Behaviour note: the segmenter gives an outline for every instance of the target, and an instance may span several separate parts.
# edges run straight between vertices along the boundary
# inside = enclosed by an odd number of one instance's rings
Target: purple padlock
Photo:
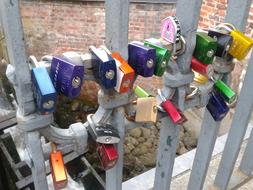
[[[53,84],[55,88],[58,93],[61,93],[68,97],[72,99],[76,97],[80,94],[81,88],[83,82],[84,74],[84,67],[81,63],[77,63],[64,57],[53,57],[51,67],[50,75],[53,82]]]
[[[151,77],[154,73],[155,64],[156,56],[156,50],[153,48],[152,48],[145,46],[138,42],[133,42],[128,45],[128,51],[129,55],[128,62],[131,67],[135,70],[136,74],[140,75],[144,77]]]

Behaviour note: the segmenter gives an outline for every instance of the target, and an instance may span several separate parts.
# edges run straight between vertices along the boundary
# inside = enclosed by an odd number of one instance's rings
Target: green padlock
[[[215,89],[219,92],[220,92],[222,96],[225,100],[227,102],[230,104],[236,99],[236,93],[228,86],[221,80],[217,80],[214,85]]]
[[[193,56],[200,61],[205,64],[212,64],[217,50],[217,41],[209,36],[205,33],[201,32],[197,32],[196,39],[196,45]]]
[[[136,86],[134,90],[135,95],[139,97],[140,98],[150,97],[150,95],[143,89],[139,86]]]
[[[171,51],[170,53],[167,49],[160,46],[155,43],[151,42],[148,38],[144,43],[145,46],[150,47],[156,49],[156,61],[154,75],[158,76],[162,76],[164,73],[168,62],[171,56]]]

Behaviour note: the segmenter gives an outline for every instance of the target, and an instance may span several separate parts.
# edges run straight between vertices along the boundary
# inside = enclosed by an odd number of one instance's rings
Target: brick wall
[[[73,2],[73,3],[66,1],[37,1],[21,0],[21,11],[26,38],[27,45],[29,53],[40,57],[41,56],[49,53],[58,54],[65,51],[72,50],[86,52],[89,45],[99,45],[104,43],[105,37],[105,23],[105,13],[104,4],[101,2]],[[130,40],[142,40],[149,37],[159,37],[160,20],[166,16],[175,14],[175,5],[163,4],[139,4],[133,3],[130,6],[129,39]],[[204,0],[201,11],[201,16],[199,26],[202,28],[214,26],[218,23],[223,21],[225,16],[227,0]],[[253,6],[251,7],[251,13],[247,27],[247,33],[252,32],[253,22]]]

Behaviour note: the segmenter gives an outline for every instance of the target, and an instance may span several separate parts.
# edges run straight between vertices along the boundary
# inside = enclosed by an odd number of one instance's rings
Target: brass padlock
[[[250,50],[253,46],[253,40],[245,35],[241,32],[238,30],[234,30],[229,34],[233,37],[233,41],[231,46],[229,50],[229,54],[233,56],[235,58],[239,60],[241,60],[245,58]]]
[[[154,123],[156,122],[157,116],[157,102],[155,97],[146,97],[144,98],[138,98],[137,101],[136,112],[135,121],[137,122]]]

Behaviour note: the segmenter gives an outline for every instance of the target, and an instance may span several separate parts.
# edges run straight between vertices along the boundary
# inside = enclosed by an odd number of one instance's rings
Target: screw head
[[[110,80],[112,80],[114,78],[115,74],[116,73],[112,70],[110,70],[106,72],[105,77]]]
[[[123,82],[122,86],[125,88],[129,87],[130,83],[130,80],[127,80]]]
[[[48,101],[43,103],[43,108],[45,109],[49,109],[53,108],[53,107],[55,103],[54,101],[50,100]]]
[[[207,53],[207,57],[209,57],[209,58],[213,56],[214,54],[214,50],[209,50]]]
[[[76,76],[75,76],[72,81],[72,87],[77,88],[80,86],[81,82],[81,81],[80,77]]]
[[[154,63],[153,59],[149,59],[147,62],[147,66],[148,68],[152,68],[154,64]]]

